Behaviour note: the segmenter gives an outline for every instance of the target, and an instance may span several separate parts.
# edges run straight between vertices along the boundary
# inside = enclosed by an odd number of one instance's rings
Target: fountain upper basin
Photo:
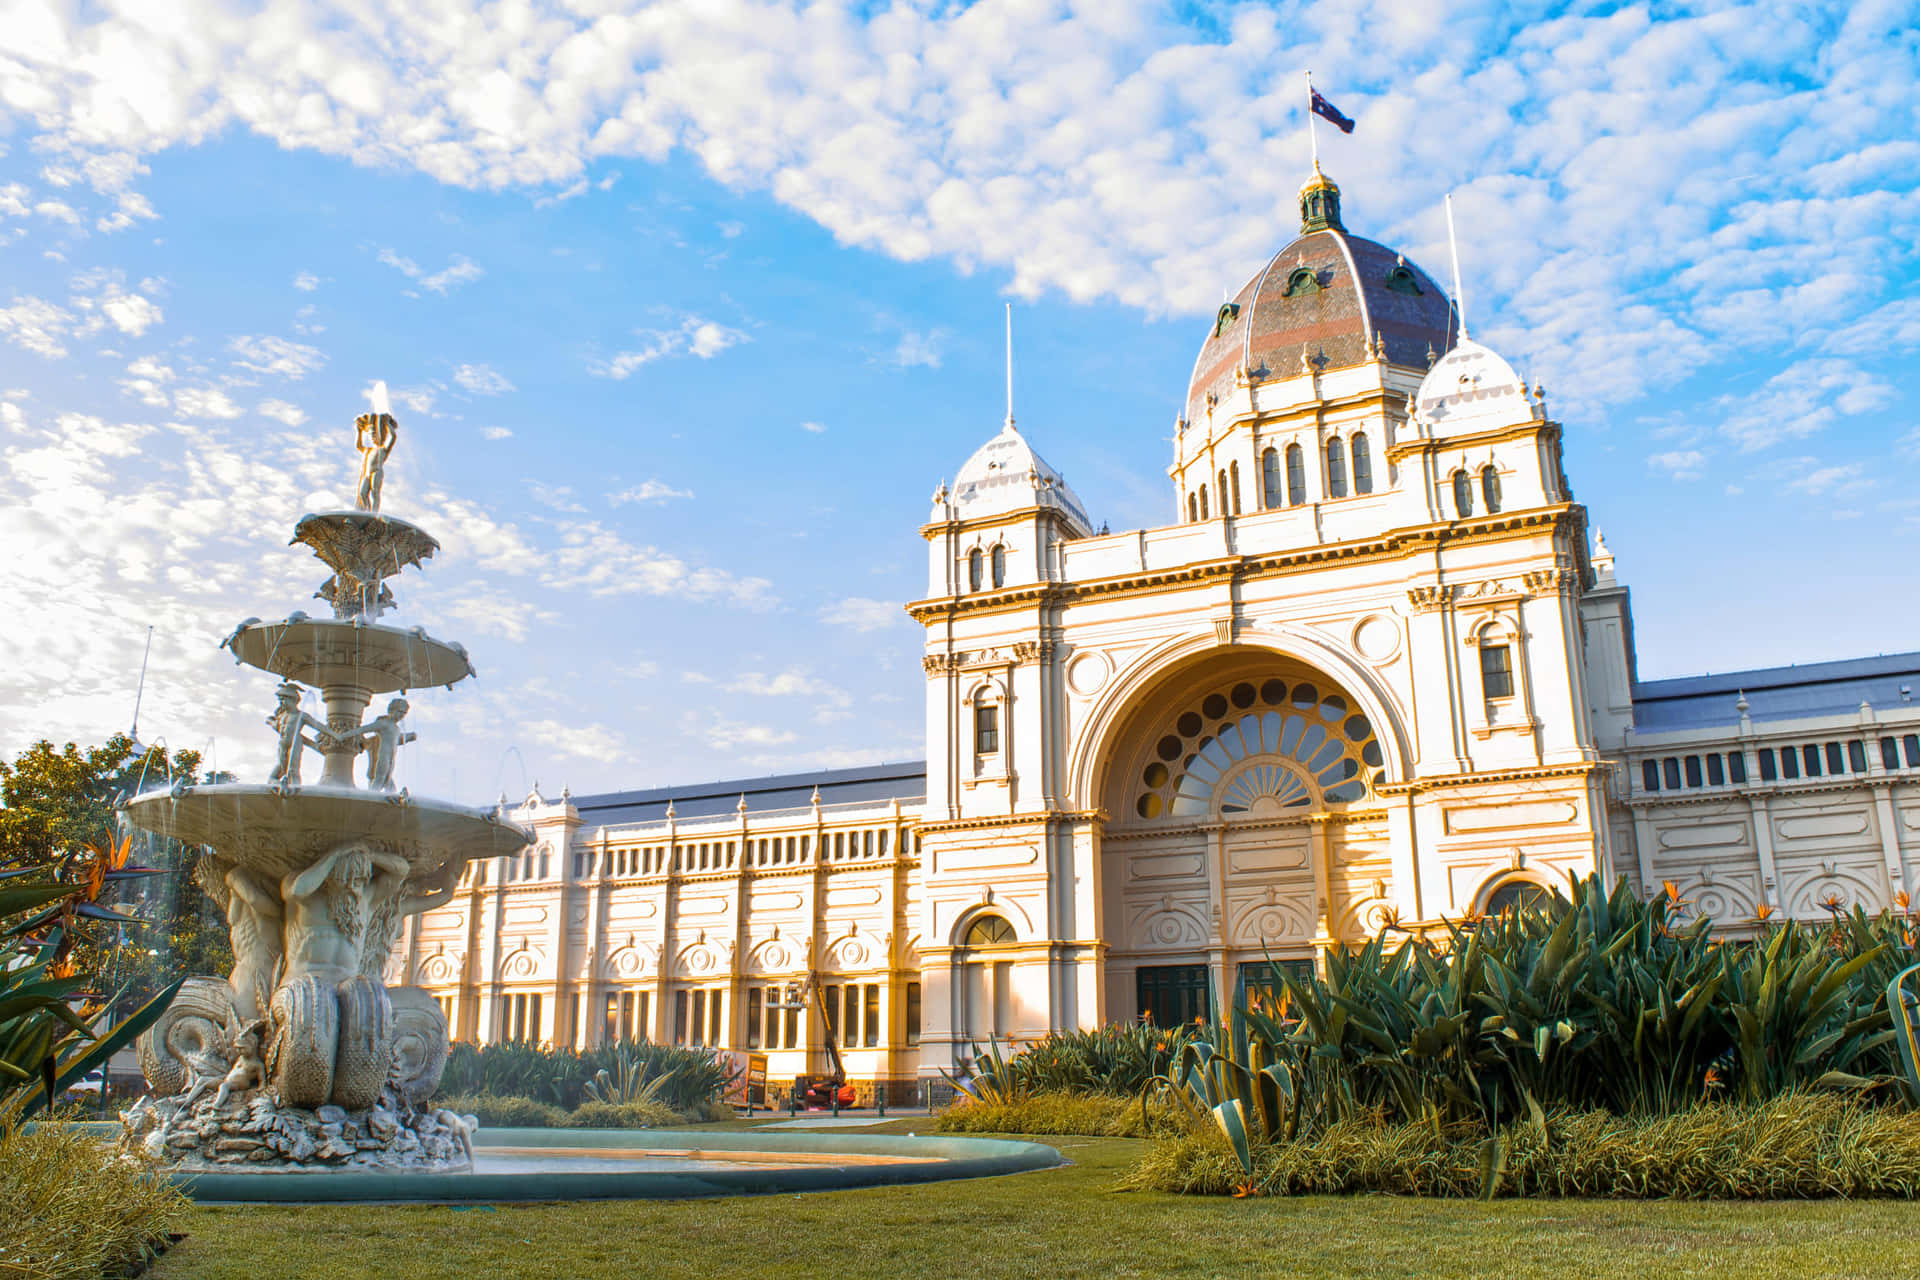
[[[282,792],[261,784],[228,783],[193,787],[176,796],[170,789],[152,790],[127,802],[124,809],[134,825],[193,844],[211,846],[230,861],[276,877],[303,870],[329,851],[357,838],[406,857],[417,874],[427,874],[450,863],[515,854],[533,841],[530,833],[489,813],[437,800],[342,787],[307,786]]]
[[[430,638],[421,628],[405,629],[357,620],[295,616],[280,622],[244,624],[226,643],[240,662],[313,687],[346,686],[359,688],[372,695],[458,683],[475,673],[463,647]]]

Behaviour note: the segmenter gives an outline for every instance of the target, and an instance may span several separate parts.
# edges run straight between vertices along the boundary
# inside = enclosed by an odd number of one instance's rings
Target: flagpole
[[[1007,404],[1006,425],[1010,429],[1014,426],[1013,403],[1013,382],[1011,328],[1011,305],[1009,301],[1006,305],[1005,333],[1006,337],[1006,400]]]
[[[1468,331],[1464,313],[1464,304],[1451,195],[1450,191],[1445,198],[1445,202],[1454,290],[1454,303],[1458,320],[1460,341],[1468,341]]]
[[[1309,93],[1308,114],[1307,112],[1313,163],[1316,173],[1319,169],[1317,143],[1317,130],[1315,126],[1312,98],[1311,72],[1309,68],[1305,73]]]

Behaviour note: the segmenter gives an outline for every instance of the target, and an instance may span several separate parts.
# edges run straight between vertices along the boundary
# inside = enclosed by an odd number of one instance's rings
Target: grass
[[[1144,1112],[1140,1100],[1098,1095],[1055,1093],[1038,1093],[1007,1103],[986,1100],[961,1103],[937,1116],[933,1126],[936,1132],[956,1134],[1019,1133],[1038,1135],[1068,1135],[1118,1137],[1148,1137],[1148,1124],[1166,1130],[1175,1127],[1164,1104],[1153,1105]]]
[[[0,1278],[7,1280],[91,1280],[104,1274],[122,1274],[144,1260],[188,1212],[187,1203],[164,1178],[151,1177],[137,1167],[117,1160],[87,1130],[56,1123],[15,1128],[0,1126]]]
[[[1894,1202],[1719,1203],[1508,1200],[1489,1204],[1380,1197],[1206,1199],[1112,1189],[1147,1148],[1143,1140],[1044,1138],[1075,1162],[1068,1168],[1002,1178],[811,1195],[681,1202],[612,1202],[473,1210],[403,1207],[195,1208],[185,1220],[189,1238],[156,1263],[153,1280],[252,1280],[265,1257],[284,1280],[459,1274],[487,1273],[557,1280],[596,1275],[849,1277],[897,1280],[899,1276],[965,1274],[1046,1278],[1274,1276],[1436,1278],[1606,1276],[1610,1280],[1709,1276],[1905,1279],[1920,1248],[1920,1221],[1910,1204]],[[928,1132],[928,1118],[912,1115],[862,1132]]]

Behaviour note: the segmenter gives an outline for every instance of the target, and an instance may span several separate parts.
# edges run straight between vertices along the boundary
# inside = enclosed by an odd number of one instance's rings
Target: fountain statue
[[[305,515],[292,539],[311,548],[332,573],[316,595],[331,605],[331,619],[294,612],[278,623],[249,618],[223,642],[239,662],[281,677],[268,724],[277,735],[274,769],[265,783],[173,784],[128,800],[124,815],[135,826],[204,847],[196,878],[228,918],[235,963],[227,978],[189,977],[167,1012],[137,1042],[152,1094],[126,1113],[123,1144],[173,1167],[189,1170],[459,1170],[471,1167],[471,1121],[429,1105],[448,1055],[449,1029],[440,1004],[422,988],[384,985],[388,959],[405,918],[448,900],[468,861],[518,853],[532,837],[495,814],[412,796],[392,779],[397,749],[416,737],[400,727],[410,705],[396,696],[382,715],[362,721],[373,696],[459,682],[475,673],[463,647],[379,621],[395,604],[385,580],[432,557],[439,544],[419,527],[380,511],[384,474],[399,432],[379,385],[374,410],[355,422],[361,468],[355,509]],[[311,750],[322,758],[317,781],[303,779],[303,757]],[[319,691],[324,720],[301,709],[307,689]],[[366,755],[365,787],[355,783],[355,759]]]

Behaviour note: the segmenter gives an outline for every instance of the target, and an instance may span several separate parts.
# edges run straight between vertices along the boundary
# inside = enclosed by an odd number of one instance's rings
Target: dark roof
[[[1781,720],[1855,712],[1863,701],[1877,709],[1910,705],[1912,692],[1920,689],[1920,653],[1903,653],[1829,662],[1639,682],[1633,685],[1634,719],[1636,729],[1653,732],[1733,725],[1739,722],[1738,699],[1744,694],[1752,721]]]
[[[926,762],[888,764],[573,797],[573,802],[583,821],[592,825],[622,825],[664,821],[670,801],[679,820],[735,815],[743,795],[749,813],[809,807],[816,787],[823,807],[851,803],[920,802],[926,793]]]
[[[1229,318],[1215,315],[1194,368],[1185,411],[1188,422],[1205,421],[1209,391],[1224,399],[1236,386],[1236,370],[1242,367],[1274,380],[1299,375],[1303,350],[1324,370],[1358,365],[1370,360],[1375,333],[1382,336],[1390,364],[1423,371],[1430,367],[1429,352],[1442,355],[1453,346],[1453,312],[1445,291],[1425,272],[1384,245],[1334,229],[1309,231],[1288,244],[1228,303],[1238,311]],[[1287,294],[1294,274],[1303,268],[1313,272],[1313,287]],[[1390,287],[1390,276],[1403,267],[1406,292]]]

